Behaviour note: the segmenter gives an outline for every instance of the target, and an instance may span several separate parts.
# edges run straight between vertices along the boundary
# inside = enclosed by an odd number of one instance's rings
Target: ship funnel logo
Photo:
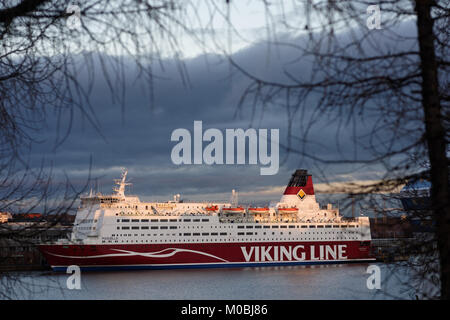
[[[306,194],[303,190],[304,189],[300,189],[300,190],[297,194],[298,197],[302,200],[305,198]]]

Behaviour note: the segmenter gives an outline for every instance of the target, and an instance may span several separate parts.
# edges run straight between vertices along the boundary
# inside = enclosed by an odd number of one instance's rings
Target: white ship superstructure
[[[70,240],[62,240],[53,246],[62,246],[78,245],[111,249],[115,252],[134,252],[143,244],[141,256],[169,258],[176,255],[182,256],[194,251],[202,256],[198,264],[216,263],[221,260],[238,263],[257,262],[275,262],[275,258],[280,258],[282,247],[289,245],[289,249],[285,252],[287,261],[296,261],[315,260],[317,255],[319,261],[337,261],[349,259],[368,260],[368,248],[371,239],[369,221],[367,217],[348,219],[341,217],[338,209],[329,204],[325,208],[321,208],[315,199],[312,177],[304,170],[296,170],[279,203],[269,207],[243,207],[234,202],[184,202],[179,195],[175,195],[173,200],[165,202],[141,202],[137,196],[129,196],[125,194],[127,171],[123,171],[122,178],[116,181],[117,186],[113,195],[92,194],[81,198],[81,205],[77,213]],[[48,257],[70,257],[61,253],[61,247],[57,247],[57,253],[46,252]],[[170,261],[166,265],[185,265],[186,261]],[[298,253],[300,249],[305,251],[304,260],[300,259]],[[230,251],[221,255],[218,250]],[[196,260],[189,256],[189,264]],[[213,261],[204,261],[208,255]],[[167,255],[162,254],[168,250]]]

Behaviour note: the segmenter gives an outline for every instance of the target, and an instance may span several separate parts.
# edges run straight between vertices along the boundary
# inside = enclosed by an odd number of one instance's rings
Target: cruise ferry
[[[233,201],[229,203],[211,202],[184,202],[178,194],[169,202],[141,202],[138,197],[125,194],[127,171],[123,172],[121,179],[117,179],[113,195],[92,194],[82,197],[70,238],[40,245],[40,249],[54,271],[65,271],[69,265],[77,265],[83,270],[112,269],[145,269],[264,266],[358,262],[375,260],[370,251],[371,237],[368,217],[345,218],[339,214],[339,210],[330,204],[322,208],[316,200],[312,177],[306,170],[295,170],[279,202],[266,207],[242,206]]]

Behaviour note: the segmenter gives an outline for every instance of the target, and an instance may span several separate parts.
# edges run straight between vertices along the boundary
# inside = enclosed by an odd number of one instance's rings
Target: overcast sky
[[[65,173],[75,185],[82,185],[88,176],[89,162],[92,156],[92,176],[96,178],[91,186],[104,193],[111,193],[114,179],[119,178],[122,166],[127,168],[129,181],[133,183],[128,191],[146,200],[154,199],[166,200],[179,192],[184,199],[199,200],[229,200],[232,189],[236,189],[244,203],[277,201],[291,174],[298,168],[307,169],[314,174],[316,183],[323,181],[320,174],[325,173],[330,181],[361,180],[371,180],[379,178],[382,173],[381,168],[353,166],[318,167],[317,163],[294,154],[288,155],[280,148],[280,166],[277,175],[260,176],[260,165],[174,165],[171,160],[171,151],[176,143],[170,140],[172,131],[183,127],[192,133],[195,120],[202,121],[204,130],[215,127],[224,133],[227,128],[256,128],[279,129],[281,144],[287,144],[287,112],[278,106],[254,113],[247,103],[241,112],[236,112],[238,103],[249,80],[232,69],[227,61],[217,52],[206,53],[202,50],[196,50],[192,43],[187,45],[181,61],[189,74],[189,82],[184,85],[177,67],[179,62],[168,58],[163,61],[163,68],[155,67],[154,72],[158,78],[153,82],[154,100],[149,99],[149,85],[146,79],[135,79],[134,70],[125,58],[127,77],[124,107],[111,99],[111,92],[105,80],[99,75],[91,92],[91,100],[100,128],[100,134],[81,116],[80,112],[75,112],[70,134],[63,144],[55,148],[56,124],[51,114],[48,118],[48,125],[38,137],[44,142],[33,145],[30,160],[37,166],[43,158],[56,174]],[[263,41],[261,36],[252,43],[246,43],[236,40],[233,57],[239,64],[260,75],[280,80],[284,77],[280,66],[295,57],[295,52],[288,48],[278,48],[274,50]],[[311,142],[307,147],[314,155],[331,158],[336,155],[336,127],[329,126],[325,117],[315,125],[308,138]],[[244,35],[265,34],[264,23],[265,17],[261,8],[249,7],[236,21]],[[307,62],[301,61],[291,66],[292,70],[300,74],[309,68]],[[313,110],[306,109],[305,113],[296,115],[300,124]],[[342,152],[353,152],[351,145],[345,143],[340,146]],[[344,129],[340,140],[350,139]],[[69,123],[65,115],[61,123],[63,127]],[[80,72],[80,80],[86,76]],[[360,126],[361,132],[367,128]]]

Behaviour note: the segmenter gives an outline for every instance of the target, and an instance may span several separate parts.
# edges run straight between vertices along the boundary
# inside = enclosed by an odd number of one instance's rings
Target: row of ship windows
[[[120,240],[102,240],[102,243],[149,243],[156,242],[154,243],[172,242],[176,243],[185,242],[214,242],[218,241],[229,242],[234,242],[239,241],[237,242],[261,241],[278,241],[282,240],[284,241],[289,240],[287,241],[302,240],[302,241],[309,240],[330,240],[326,238],[313,237],[315,238],[265,238],[261,239],[253,238],[238,239],[238,240],[234,239],[224,238],[208,239],[204,239],[198,238],[195,240],[190,239],[172,240],[124,240],[118,241]],[[339,240],[358,240],[358,238],[343,237]]]
[[[197,236],[201,236],[199,235],[206,236],[210,236],[208,235],[215,236],[219,236],[217,235],[225,236],[229,234],[225,232],[220,232],[222,233],[179,233],[179,236],[192,236],[190,235]],[[132,236],[132,234],[112,234],[112,237],[121,236]],[[176,236],[176,234],[166,234],[166,236]],[[153,237],[154,236],[158,236],[158,234],[153,234]],[[151,236],[152,234],[146,234],[147,236]],[[138,236],[138,234],[134,234],[134,236]],[[141,234],[141,236],[145,236],[145,234]],[[164,234],[160,234],[160,236],[164,236]]]
[[[275,228],[273,229],[282,228],[325,228],[341,228],[339,227],[344,228],[350,227],[351,228],[358,227],[355,225],[324,225],[296,225],[288,225],[290,226],[284,225],[274,225],[270,226],[266,225],[260,226],[262,225],[251,226],[253,225],[247,225],[245,228],[249,229],[254,228]],[[236,227],[239,229],[243,229],[244,227],[243,225],[240,225]]]
[[[92,222],[96,223],[97,221],[97,219],[84,219],[76,221],[75,220],[75,224],[94,223]]]
[[[123,227],[117,226],[117,230],[123,229],[124,230],[130,230],[130,228],[133,230],[137,230],[141,229],[144,230],[153,229],[151,230],[160,229],[178,229],[176,228],[183,229],[204,229],[202,228],[210,229],[214,229],[221,228],[219,229],[233,228],[230,226],[211,226],[207,227],[201,226],[179,226],[181,227],[175,226],[150,226],[152,227],[146,226],[140,226],[142,227],[136,226],[121,226]]]
[[[117,219],[117,222],[192,222],[209,222],[209,219]]]
[[[349,227],[350,228],[354,228],[358,225],[300,225],[302,226],[296,225],[271,225],[273,226],[265,225],[255,225],[257,226],[249,225],[238,225],[237,227],[238,229],[247,228],[247,229],[254,228],[317,228],[345,228]],[[121,219],[123,220],[117,219],[117,222],[174,222],[182,221],[183,220],[171,219],[130,219]],[[209,219],[192,219],[193,222],[209,222]],[[191,219],[184,219],[183,222],[191,222]]]
[[[150,228],[147,226],[141,226],[143,227],[135,226],[130,226],[132,227],[126,226],[122,226],[124,227],[117,227],[117,230],[121,230],[119,229],[126,230],[130,230],[131,227],[131,230],[139,230],[139,229],[143,230],[147,230]],[[169,229],[177,229],[177,226],[169,226],[171,227],[165,226],[160,226],[162,227],[155,226],[151,226],[150,229]]]
[[[179,227],[175,226],[150,226],[152,227],[146,226],[140,226],[142,227],[136,226],[123,226],[121,227],[117,226],[117,230],[121,230],[119,229],[126,230],[137,230],[141,229],[142,230],[147,230],[152,229],[150,230],[164,229],[162,230],[169,229],[176,229]],[[327,233],[334,234],[335,232],[333,231],[329,231],[331,232],[324,232]],[[255,226],[255,228],[261,228],[261,226]],[[348,233],[354,233],[354,231],[348,231]],[[273,226],[273,228],[278,228],[278,226]],[[247,226],[247,228],[251,227],[252,229],[252,226]],[[268,229],[268,225],[263,227],[267,227]],[[287,226],[283,226],[281,227],[285,227]],[[197,228],[199,228],[198,225]],[[216,228],[218,227],[216,226],[215,226]],[[339,231],[336,232],[339,233]],[[185,228],[184,226],[183,229]]]
[[[228,235],[228,233],[224,232],[219,232],[221,233],[215,232],[211,232],[213,233],[179,233],[179,236],[207,236]],[[258,232],[238,232],[237,235],[258,235]],[[112,234],[113,237],[118,236],[132,236],[132,234]],[[322,232],[319,234],[336,234],[333,232],[326,232],[322,233]],[[141,236],[152,236],[152,234],[141,234]],[[283,235],[283,232],[280,232],[279,235]],[[153,234],[153,236],[158,236],[158,234]],[[266,232],[263,232],[263,235],[266,235]],[[272,232],[272,235],[275,235],[275,232]],[[293,233],[289,232],[288,234],[290,235]],[[138,236],[138,234],[134,234],[134,236]],[[164,236],[164,234],[160,234],[160,236]],[[170,236],[170,234],[166,234],[166,236]],[[172,234],[173,237],[177,234]]]

